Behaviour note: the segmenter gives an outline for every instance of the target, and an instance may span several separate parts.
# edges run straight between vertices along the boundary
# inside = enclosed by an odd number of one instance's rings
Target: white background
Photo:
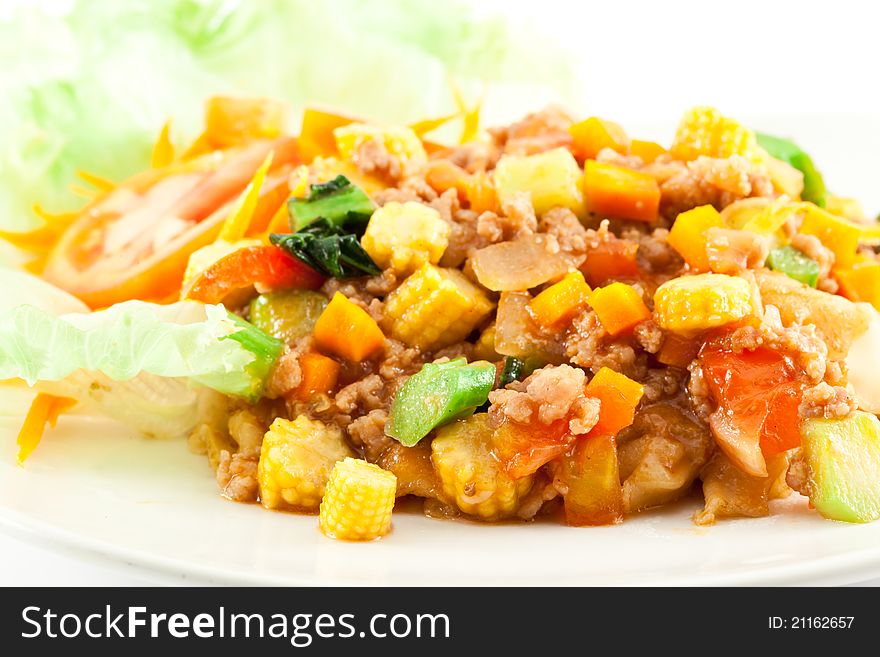
[[[879,113],[877,11],[873,2],[836,1],[729,1],[587,2],[484,0],[477,3],[481,11],[504,11],[519,20],[538,25],[577,54],[582,82],[582,104],[589,112],[627,123],[671,119],[693,104],[718,105],[727,115],[783,117]],[[63,556],[14,538],[0,535],[0,584],[25,586],[60,584],[134,585],[151,583],[150,575],[117,565],[108,567],[82,556]],[[11,0],[0,0],[0,10],[9,8]],[[857,150],[858,142],[844,146]]]

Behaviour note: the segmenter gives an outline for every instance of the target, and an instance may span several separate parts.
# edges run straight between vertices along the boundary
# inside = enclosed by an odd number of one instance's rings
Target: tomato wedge
[[[134,176],[84,211],[63,234],[50,253],[43,275],[47,280],[72,293],[95,309],[129,299],[164,301],[177,296],[190,253],[214,241],[233,204],[270,151],[274,151],[273,166],[257,211],[265,225],[283,201],[284,193],[279,191],[292,165],[299,161],[295,138],[284,137],[279,139],[257,141],[239,149],[211,153],[190,162],[175,163],[162,170],[152,170]]]
[[[713,426],[720,446],[740,468],[750,472],[760,471],[760,465],[755,463],[758,454],[768,457],[798,446],[800,442],[798,408],[807,377],[795,367],[790,358],[778,351],[764,347],[749,351],[733,352],[710,342],[702,350],[699,357],[710,392],[720,410],[713,415]]]
[[[278,247],[270,245],[260,245],[241,248],[220,259],[199,275],[185,293],[185,298],[212,304],[221,302],[231,294],[239,290],[255,285],[272,289],[295,288],[317,289],[323,283],[324,277],[320,274]]]

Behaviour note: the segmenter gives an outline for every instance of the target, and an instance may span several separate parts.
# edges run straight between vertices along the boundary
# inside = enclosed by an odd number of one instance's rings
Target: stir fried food
[[[175,153],[165,130],[154,152],[154,168],[118,185],[105,183],[77,216],[50,217],[37,234],[4,236],[35,255],[28,268],[90,306],[59,315],[22,305],[0,320],[0,376],[23,378],[40,390],[20,434],[22,460],[36,447],[44,427],[77,402],[90,405],[155,436],[188,434],[191,448],[206,455],[225,498],[314,515],[327,536],[358,541],[388,533],[396,498],[421,498],[426,515],[490,521],[551,517],[576,526],[609,524],[701,492],[704,502],[693,521],[707,525],[723,518],[768,515],[772,499],[800,493],[826,518],[862,523],[880,517],[880,388],[874,370],[880,348],[880,229],[853,201],[831,195],[810,156],[786,138],[761,134],[709,107],[689,110],[667,146],[631,138],[619,124],[592,116],[579,121],[552,108],[505,127],[476,130],[477,114],[464,111],[464,142],[451,145],[431,141],[429,133],[451,117],[408,126],[383,126],[324,111],[307,110],[298,136],[284,133],[281,107],[269,101],[210,100],[205,131],[185,152]]]

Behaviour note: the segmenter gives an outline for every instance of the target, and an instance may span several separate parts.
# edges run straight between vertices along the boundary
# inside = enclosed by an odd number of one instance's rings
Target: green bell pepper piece
[[[790,140],[761,133],[757,133],[757,140],[760,146],[766,150],[771,156],[788,164],[802,172],[804,177],[804,188],[801,196],[803,200],[811,202],[820,207],[824,207],[827,192],[823,177],[814,164],[810,156]]]
[[[784,246],[770,251],[766,264],[770,269],[784,273],[792,278],[815,288],[817,285],[820,268],[817,262],[791,246]]]
[[[349,181],[345,176],[340,175],[326,183],[311,185],[309,194],[307,198],[292,197],[288,202],[288,209],[291,230],[296,233],[319,218],[323,218],[335,226],[361,230],[365,228],[376,206],[363,190]]]

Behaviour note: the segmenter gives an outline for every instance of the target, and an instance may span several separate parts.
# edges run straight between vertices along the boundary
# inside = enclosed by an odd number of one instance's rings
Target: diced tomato
[[[805,376],[784,354],[766,347],[735,353],[715,343],[708,343],[700,353],[700,362],[712,397],[724,412],[725,420],[731,422],[740,436],[757,438],[764,456],[771,456],[800,445],[800,435],[797,409],[805,386]]]
[[[495,430],[493,437],[494,452],[510,477],[517,479],[533,473],[546,463],[564,454],[572,444],[574,437],[568,430],[568,419],[562,419],[548,425],[535,423],[531,424],[522,424],[510,421],[506,421]]]
[[[615,237],[611,237],[588,251],[587,256],[581,268],[588,284],[592,287],[600,286],[611,280],[627,280],[637,278],[639,273],[636,256],[638,249],[638,244]]]
[[[275,289],[294,288],[316,289],[323,283],[324,277],[320,274],[278,247],[269,245],[247,247],[239,249],[220,259],[199,275],[186,292],[185,297],[206,303],[221,303],[229,294],[258,283],[262,287]]]

